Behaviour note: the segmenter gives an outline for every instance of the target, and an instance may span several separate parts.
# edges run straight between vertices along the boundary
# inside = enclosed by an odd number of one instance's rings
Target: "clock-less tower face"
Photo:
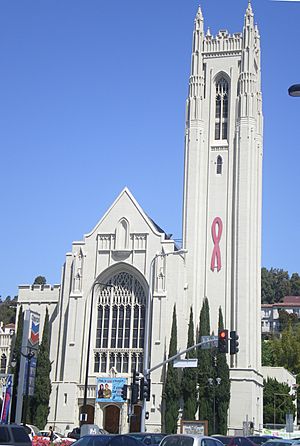
[[[188,99],[185,141],[185,165],[183,235],[184,247],[188,250],[187,259],[188,294],[197,319],[201,309],[203,298],[208,297],[212,328],[216,333],[218,320],[218,310],[221,305],[226,329],[237,330],[240,337],[240,353],[233,358],[228,358],[232,369],[243,370],[242,379],[249,380],[249,389],[245,392],[252,395],[244,410],[244,415],[253,413],[257,420],[261,415],[257,403],[261,395],[261,378],[248,376],[246,370],[260,370],[260,264],[261,242],[262,122],[260,80],[260,38],[249,3],[245,16],[243,33],[230,34],[223,30],[213,37],[209,31],[205,34],[202,14],[199,8],[195,21],[190,82]]]

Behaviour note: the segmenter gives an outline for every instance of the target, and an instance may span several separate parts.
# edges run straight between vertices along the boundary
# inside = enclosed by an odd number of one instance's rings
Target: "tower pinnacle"
[[[246,10],[245,18],[249,17],[253,17],[253,12],[252,7],[251,0],[248,1],[248,6]]]
[[[201,8],[201,6],[199,5],[196,16],[196,20],[203,20],[203,16]]]
[[[201,6],[199,5],[195,19],[195,30],[198,29],[202,31],[203,31],[203,16],[201,8]]]

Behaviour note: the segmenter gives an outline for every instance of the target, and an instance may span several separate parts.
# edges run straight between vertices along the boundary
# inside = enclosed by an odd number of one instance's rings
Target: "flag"
[[[12,394],[12,375],[8,375],[7,377],[6,384],[6,388],[5,395],[3,401],[1,415],[1,424],[8,424],[11,404]]]

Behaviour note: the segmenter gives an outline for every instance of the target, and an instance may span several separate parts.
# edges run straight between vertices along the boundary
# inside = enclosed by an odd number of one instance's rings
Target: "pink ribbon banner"
[[[222,235],[223,225],[222,221],[220,217],[216,217],[213,221],[211,229],[212,231],[212,237],[214,245],[214,246],[211,259],[211,270],[214,271],[216,267],[218,272],[220,271],[222,266],[221,261],[221,253],[219,243]]]

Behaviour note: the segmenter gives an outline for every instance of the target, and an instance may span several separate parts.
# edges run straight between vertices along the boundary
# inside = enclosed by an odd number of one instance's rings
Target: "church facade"
[[[260,75],[260,37],[249,2],[244,19],[243,32],[231,35],[223,29],[214,37],[209,30],[205,33],[202,13],[199,7],[194,24],[191,71],[186,111],[183,222],[183,250],[145,213],[127,187],[123,190],[93,230],[80,241],[74,242],[62,269],[61,284],[56,286],[23,285],[19,287],[19,307],[40,313],[42,326],[47,307],[50,315],[51,331],[52,390],[48,423],[63,432],[78,425],[82,407],[85,402],[88,408],[88,420],[112,432],[138,431],[141,408],[138,403],[134,408],[135,416],[128,425],[128,406],[126,402],[96,402],[96,389],[99,378],[123,378],[130,385],[133,370],[143,371],[146,321],[148,297],[152,296],[150,363],[152,367],[165,359],[170,337],[173,308],[176,304],[179,350],[185,349],[189,314],[191,305],[197,322],[203,299],[209,299],[212,329],[216,332],[219,306],[223,311],[225,327],[239,333],[240,352],[229,359],[231,383],[231,398],[229,414],[229,430],[242,429],[244,420],[252,421],[257,430],[262,422],[262,381],[260,351],[261,324],[260,319],[260,280],[262,181],[262,109]],[[148,431],[160,431],[162,423],[162,395],[165,369],[153,371],[150,400],[147,404],[148,417],[146,427]]]

